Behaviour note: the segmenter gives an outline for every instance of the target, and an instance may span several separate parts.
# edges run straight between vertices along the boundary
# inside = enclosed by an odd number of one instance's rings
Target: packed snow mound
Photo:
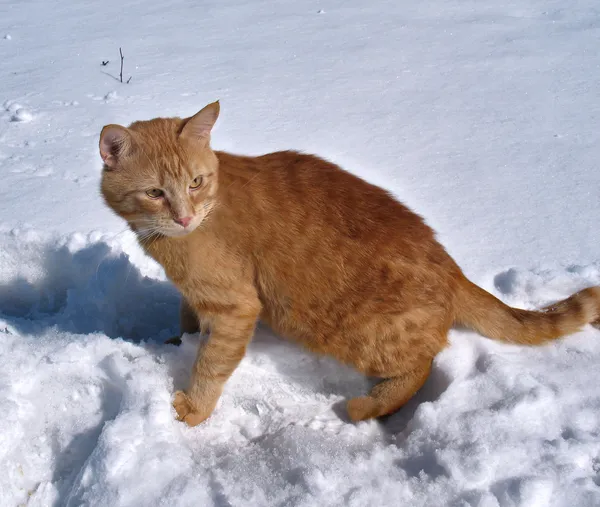
[[[185,386],[201,336],[187,334],[180,348],[161,343],[177,330],[178,295],[157,266],[143,256],[128,233],[112,238],[99,234],[50,237],[31,231],[6,231],[1,239],[0,268],[0,427],[0,505],[134,506],[167,505],[341,505],[556,506],[597,506],[600,502],[600,385],[598,332],[590,328],[554,344],[532,349],[496,343],[466,331],[452,331],[450,347],[437,357],[432,375],[418,395],[398,413],[382,420],[351,424],[344,414],[344,399],[367,391],[372,381],[332,360],[308,353],[259,327],[249,352],[229,382],[212,418],[194,429],[176,421],[170,401],[174,390]],[[510,269],[491,278],[496,287],[490,289],[518,306],[531,307],[600,281],[599,265],[540,271]]]

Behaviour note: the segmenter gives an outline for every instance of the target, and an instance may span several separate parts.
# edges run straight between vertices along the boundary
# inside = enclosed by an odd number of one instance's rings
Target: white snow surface
[[[534,308],[600,282],[600,64],[600,9],[596,0],[427,0],[312,0],[296,2],[250,0],[135,2],[0,0],[0,443],[0,506],[322,506],[583,507],[600,505],[600,334],[591,328],[541,348],[505,346],[464,330],[451,331],[451,345],[437,357],[427,385],[401,411],[383,420],[351,424],[344,415],[343,400],[366,392],[372,381],[330,359],[314,356],[259,327],[247,356],[231,378],[212,418],[194,429],[176,421],[171,404],[173,390],[185,387],[200,336],[186,335],[181,348],[162,344],[177,331],[178,295],[159,267],[143,255],[124,223],[105,207],[99,195],[98,133],[103,125],[171,115],[190,115],[212,100],[221,99],[222,112],[213,137],[213,147],[251,155],[291,148],[317,153],[386,188],[426,218],[470,278],[514,306]],[[119,46],[124,52],[124,84],[119,81]]]

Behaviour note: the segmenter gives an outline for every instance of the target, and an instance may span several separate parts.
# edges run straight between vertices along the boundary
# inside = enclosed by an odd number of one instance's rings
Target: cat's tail
[[[464,278],[460,284],[456,299],[455,316],[456,323],[464,325],[492,339],[510,343],[528,345],[538,345],[578,331],[581,327],[589,323],[600,328],[600,286],[587,288],[576,293],[568,298],[551,305],[539,311],[531,311],[513,308],[505,304],[491,294]]]

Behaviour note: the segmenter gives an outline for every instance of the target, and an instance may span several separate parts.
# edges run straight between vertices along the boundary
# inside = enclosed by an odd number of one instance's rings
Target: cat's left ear
[[[219,100],[206,106],[192,117],[188,119],[180,135],[191,140],[202,141],[209,141],[211,131],[219,115],[220,109]]]

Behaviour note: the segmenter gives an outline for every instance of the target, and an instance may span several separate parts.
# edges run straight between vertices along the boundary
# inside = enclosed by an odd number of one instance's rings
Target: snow
[[[306,2],[247,1],[104,3],[32,0],[0,3],[0,174],[0,470],[0,506],[296,505],[501,507],[600,506],[600,349],[598,332],[590,328],[546,347],[529,349],[496,343],[462,329],[451,332],[451,346],[438,356],[426,386],[403,410],[385,420],[351,424],[344,415],[343,400],[366,391],[372,381],[330,359],[314,356],[260,328],[244,361],[231,378],[212,418],[194,429],[176,421],[170,404],[173,391],[185,386],[200,336],[187,335],[181,348],[162,344],[177,331],[178,296],[158,266],[145,257],[123,223],[104,206],[99,194],[98,136],[102,125],[169,115],[190,115],[212,100],[221,100],[222,113],[213,138],[214,147],[252,155],[289,147],[319,154],[388,189],[426,218],[470,278],[514,306],[534,308],[600,282],[599,234],[600,68],[597,64],[600,14],[596,1],[521,0],[407,1],[310,0]],[[119,82],[119,46],[124,53],[124,83]]]

